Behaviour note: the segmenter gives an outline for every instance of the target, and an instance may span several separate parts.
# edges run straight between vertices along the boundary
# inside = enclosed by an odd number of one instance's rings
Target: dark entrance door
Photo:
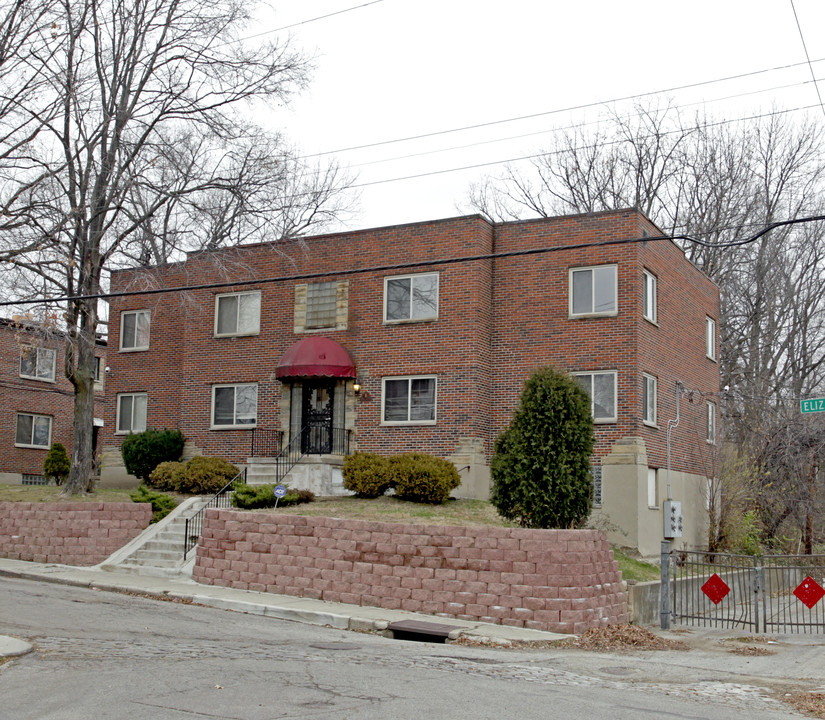
[[[335,382],[328,380],[305,380],[303,384],[302,403],[302,426],[305,430],[301,440],[302,452],[308,454],[328,454],[332,452],[332,434],[333,406]]]

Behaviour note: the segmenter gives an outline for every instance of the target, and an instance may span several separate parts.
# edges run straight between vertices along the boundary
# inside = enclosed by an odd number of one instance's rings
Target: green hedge
[[[343,481],[344,488],[353,492],[360,498],[374,498],[382,495],[391,487],[391,481],[388,458],[372,453],[364,452],[357,452],[345,458],[342,469]]]
[[[176,507],[177,503],[176,499],[169,495],[151,490],[145,485],[141,484],[136,490],[129,495],[134,503],[151,503],[153,512],[151,523],[156,523],[167,515]]]
[[[238,483],[234,488],[231,499],[232,506],[242,509],[253,509],[274,507],[277,499],[278,507],[314,502],[315,496],[311,491],[299,489],[287,489],[286,495],[278,500],[274,494],[274,485],[251,486],[245,483]]]
[[[432,504],[442,504],[447,501],[452,490],[459,486],[461,479],[453,463],[435,456],[421,453],[410,453],[391,457],[389,461],[390,472],[396,497],[409,501]]]
[[[140,433],[130,434],[123,439],[121,452],[127,472],[137,477],[144,482],[148,481],[151,473],[161,462],[179,460],[183,451],[184,443],[184,437],[179,430],[155,430],[149,429]]]

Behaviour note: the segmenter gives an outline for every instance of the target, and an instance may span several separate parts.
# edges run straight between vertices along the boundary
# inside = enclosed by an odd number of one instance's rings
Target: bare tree
[[[4,96],[19,128],[0,137],[0,202],[7,217],[15,218],[14,228],[0,226],[0,256],[9,260],[6,271],[19,273],[7,285],[36,289],[43,294],[75,297],[62,308],[68,338],[65,371],[75,390],[73,461],[66,492],[83,492],[92,468],[93,377],[95,340],[99,317],[98,302],[107,268],[126,261],[166,262],[187,246],[240,241],[251,234],[288,233],[309,227],[323,210],[335,205],[340,179],[333,170],[319,181],[321,192],[305,205],[295,196],[288,221],[277,222],[260,209],[263,198],[297,191],[287,168],[281,175],[272,171],[287,156],[275,137],[244,120],[265,103],[283,103],[307,82],[309,63],[286,43],[242,41],[253,5],[237,0],[34,0],[6,7],[24,7],[36,21],[26,43],[9,49],[10,58],[36,79],[36,91],[18,96],[9,90]],[[195,217],[204,224],[192,226],[187,220]]]

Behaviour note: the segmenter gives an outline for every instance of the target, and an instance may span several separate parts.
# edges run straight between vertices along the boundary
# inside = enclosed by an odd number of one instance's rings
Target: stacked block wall
[[[50,503],[8,502],[0,504],[0,556],[12,559],[83,566],[95,565],[132,540],[149,525],[152,514],[151,505],[147,503]]]
[[[430,526],[214,510],[208,510],[192,577],[201,583],[360,605],[374,606],[563,633],[580,633],[588,628],[628,621],[626,590],[612,552],[602,532],[591,530],[532,530],[485,527]]]

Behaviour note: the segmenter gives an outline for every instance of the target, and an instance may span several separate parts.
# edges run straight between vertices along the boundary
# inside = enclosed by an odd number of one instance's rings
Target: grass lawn
[[[62,488],[52,485],[14,485],[0,484],[0,502],[131,502],[129,494],[133,490],[119,489],[99,489],[90,495],[66,496],[60,496]]]
[[[622,578],[626,581],[630,580],[638,582],[657,581],[661,579],[661,571],[660,567],[637,559],[624,554],[614,548],[614,555],[619,564],[619,569],[622,573]]]

